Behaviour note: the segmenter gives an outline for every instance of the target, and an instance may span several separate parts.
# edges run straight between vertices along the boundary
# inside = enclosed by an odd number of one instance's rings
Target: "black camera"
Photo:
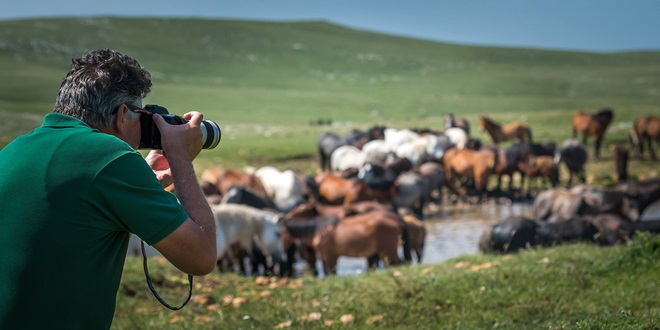
[[[149,104],[142,108],[150,114],[140,115],[141,127],[141,137],[139,149],[162,149],[160,131],[153,120],[152,115],[157,114],[161,115],[168,124],[177,125],[183,124],[188,121],[182,117],[176,115],[170,114],[166,108],[158,105]],[[203,120],[200,126],[203,139],[203,149],[211,149],[217,146],[221,139],[221,131],[218,124],[209,120]]]

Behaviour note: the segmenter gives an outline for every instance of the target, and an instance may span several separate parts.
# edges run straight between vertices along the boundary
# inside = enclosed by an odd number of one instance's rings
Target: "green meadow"
[[[310,172],[316,169],[316,139],[325,131],[344,133],[354,128],[366,128],[376,124],[399,128],[442,128],[442,117],[446,112],[465,117],[472,123],[474,136],[487,143],[490,139],[476,128],[478,116],[486,115],[501,123],[517,120],[526,121],[532,127],[535,140],[560,142],[570,137],[570,117],[578,110],[593,112],[605,106],[615,109],[615,117],[605,140],[605,149],[615,143],[626,143],[631,120],[644,114],[660,114],[660,52],[595,53],[467,46],[404,38],[350,29],[320,21],[279,23],[223,20],[94,17],[0,21],[0,111],[2,117],[0,147],[39,124],[42,116],[51,110],[61,80],[68,70],[70,60],[88,49],[113,48],[137,58],[152,74],[154,86],[146,102],[165,106],[173,113],[181,114],[193,110],[204,112],[205,118],[217,121],[223,127],[223,139],[218,149],[203,151],[196,163],[196,167],[221,166],[237,167],[270,165],[297,168]],[[635,166],[631,166],[631,174],[635,176]]]
[[[313,175],[318,169],[316,139],[327,130],[342,133],[377,125],[401,128],[427,128],[442,130],[442,116],[449,113],[469,119],[473,136],[489,144],[490,138],[478,129],[478,117],[485,115],[501,123],[521,120],[530,124],[535,141],[560,143],[571,136],[570,119],[576,111],[594,112],[605,106],[614,109],[614,118],[605,137],[601,162],[590,160],[586,169],[589,183],[606,185],[614,183],[613,145],[628,144],[628,132],[634,119],[643,115],[660,115],[660,51],[601,53],[460,45],[399,37],[351,29],[322,21],[290,22],[102,17],[0,20],[0,149],[17,136],[32,130],[52,108],[60,83],[73,59],[87,50],[109,47],[134,57],[151,72],[154,86],[145,103],[160,104],[178,115],[195,109],[222,126],[222,140],[217,148],[203,151],[195,161],[197,171],[214,166],[239,168],[269,165],[300,170]],[[643,241],[612,248],[578,245],[528,252],[510,257],[478,255],[451,260],[441,265],[409,266],[371,273],[355,278],[302,279],[300,286],[293,281],[270,291],[252,283],[254,279],[215,274],[200,279],[196,292],[198,300],[181,312],[171,313],[159,305],[147,290],[138,260],[129,258],[119,296],[114,328],[216,328],[239,329],[336,327],[340,328],[557,329],[657,329],[660,325],[658,293],[658,238],[646,237]],[[658,176],[658,163],[649,160],[630,159],[629,172],[632,180]],[[177,290],[183,277],[166,268],[156,272],[161,290]],[[228,295],[247,298],[238,308],[223,300]],[[343,315],[352,315],[354,321],[342,322]],[[473,272],[469,267],[491,264]],[[587,144],[593,160],[593,141]]]

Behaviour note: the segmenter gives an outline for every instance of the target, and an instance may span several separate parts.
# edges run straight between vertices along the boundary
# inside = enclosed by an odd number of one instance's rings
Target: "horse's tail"
[[[408,262],[412,262],[412,258],[410,246],[410,238],[408,225],[402,218],[400,222],[402,244],[404,259]]]

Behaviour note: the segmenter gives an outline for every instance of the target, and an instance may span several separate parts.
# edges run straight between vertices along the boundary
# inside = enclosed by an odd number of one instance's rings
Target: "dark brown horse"
[[[656,160],[655,148],[658,142],[660,142],[660,117],[644,116],[635,120],[630,133],[630,139],[632,146],[638,148],[640,159],[643,159],[644,149],[644,144],[646,143],[652,159]]]
[[[545,156],[529,156],[526,160],[519,163],[518,165],[524,175],[529,178],[527,186],[527,194],[531,194],[532,186],[536,178],[549,181],[550,185],[554,188],[560,183],[559,178],[559,165],[554,162],[554,156],[543,155]]]
[[[495,144],[516,139],[520,140],[520,142],[532,142],[532,131],[526,123],[518,121],[502,125],[499,124],[485,116],[481,116],[479,119],[481,131],[487,131],[492,140]]]
[[[572,134],[573,138],[577,138],[578,134],[582,134],[582,142],[586,145],[589,137],[593,136],[595,139],[594,155],[596,160],[600,160],[600,148],[605,132],[613,118],[613,111],[609,108],[603,108],[596,113],[591,114],[581,111],[575,113],[572,119]]]
[[[406,215],[402,217],[407,226],[408,230],[408,238],[410,251],[415,253],[418,263],[422,262],[425,240],[427,232],[423,222],[418,219],[414,216],[410,215]]]
[[[282,223],[284,227],[283,234],[285,241],[285,248],[295,240],[300,240],[305,249],[311,248],[314,252],[314,256],[307,260],[310,266],[315,265],[316,255],[322,259],[326,274],[334,274],[338,256],[344,256],[361,258],[368,258],[370,267],[374,267],[379,259],[390,264],[396,264],[400,263],[397,251],[400,242],[403,238],[403,230],[402,221],[396,213],[385,208],[377,207],[367,207],[364,212],[352,213],[340,219],[338,215],[316,214],[321,210],[312,204],[304,204],[289,212],[283,219]],[[330,208],[329,212],[337,212],[337,208]]]
[[[495,149],[498,153],[498,160],[495,172],[498,177],[497,182],[496,191],[501,191],[502,176],[509,176],[508,193],[513,198],[513,175],[516,173],[520,174],[520,187],[523,188],[525,181],[525,173],[521,168],[521,162],[524,163],[528,162],[530,157],[535,156],[554,156],[556,149],[556,144],[553,142],[540,143],[514,143],[505,149],[498,147]]]

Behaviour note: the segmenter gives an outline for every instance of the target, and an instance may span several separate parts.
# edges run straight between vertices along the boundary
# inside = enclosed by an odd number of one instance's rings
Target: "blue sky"
[[[13,0],[0,3],[0,20],[39,17],[64,16],[102,16],[106,15],[130,17],[187,17],[224,18],[273,21],[314,20],[322,19],[348,27],[390,34],[463,44],[526,47],[552,49],[597,51],[648,50],[660,50],[660,0],[413,0],[233,0],[124,0],[102,1],[62,0],[58,1],[42,0]]]

